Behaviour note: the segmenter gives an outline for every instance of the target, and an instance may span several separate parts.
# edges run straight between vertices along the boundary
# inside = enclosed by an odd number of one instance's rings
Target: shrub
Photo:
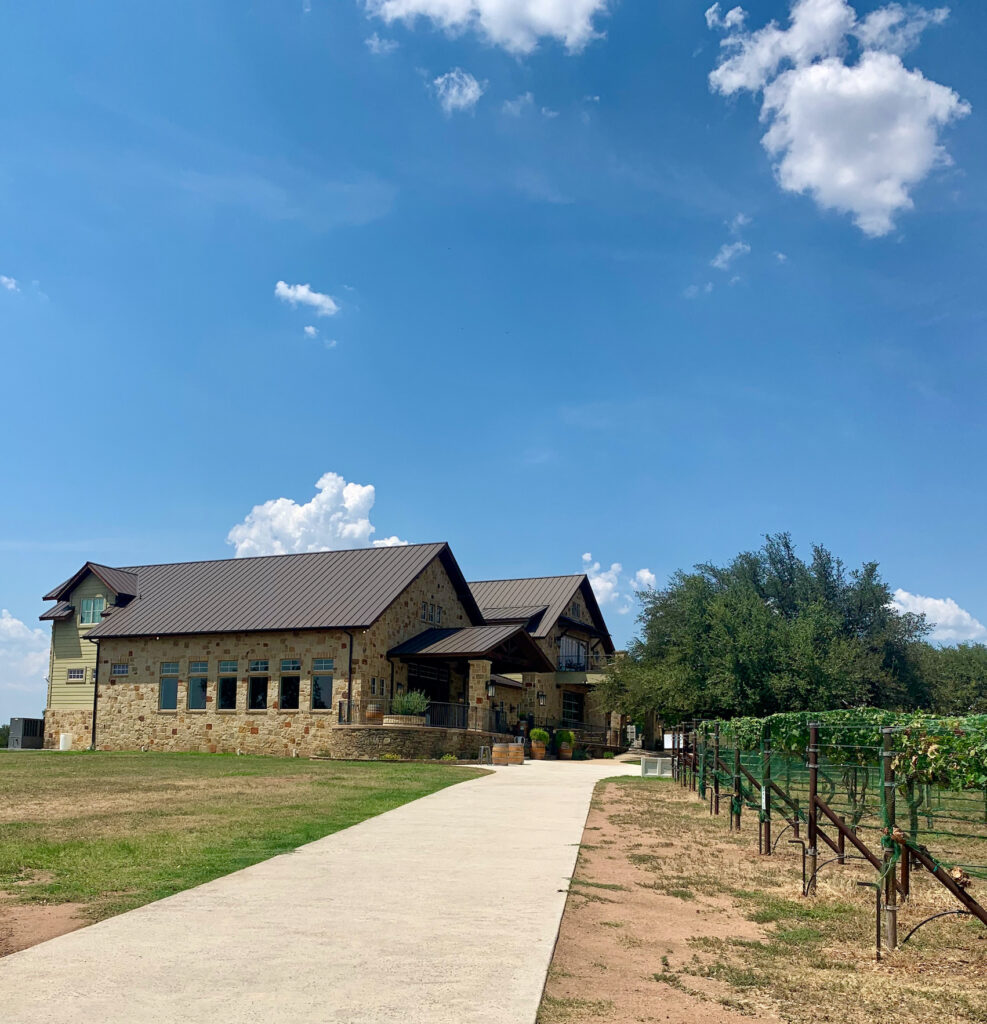
[[[423,691],[410,691],[404,694],[400,694],[391,701],[391,713],[397,715],[422,715],[428,710],[429,698]]]
[[[612,751],[606,750],[602,755],[604,759],[614,759],[616,754]]]
[[[572,745],[574,741],[574,734],[569,730],[562,729],[555,732],[555,740],[557,745],[560,745],[564,743]]]
[[[458,760],[455,754],[451,753],[445,753],[439,760],[446,761],[454,761]]]
[[[387,752],[380,755],[380,760],[385,761],[399,761],[403,760],[400,755],[391,752]]]
[[[542,728],[533,728],[530,733],[530,740],[533,742],[548,743],[550,737],[548,731]]]

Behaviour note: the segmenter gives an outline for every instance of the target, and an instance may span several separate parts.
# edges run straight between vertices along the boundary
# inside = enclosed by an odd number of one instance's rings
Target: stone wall
[[[329,731],[327,755],[337,759],[378,760],[384,753],[410,759],[439,758],[450,753],[461,759],[476,760],[480,746],[490,746],[494,743],[510,741],[511,737],[488,733],[448,729],[406,727],[388,728],[369,726],[336,726]]]
[[[44,714],[44,749],[59,749],[61,732],[72,734],[72,749],[77,750],[88,749],[91,743],[92,710],[58,710],[47,708]]]

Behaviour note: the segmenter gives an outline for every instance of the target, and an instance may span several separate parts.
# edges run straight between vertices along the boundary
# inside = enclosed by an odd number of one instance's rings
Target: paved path
[[[598,762],[530,762],[445,789],[289,853],[0,960],[4,1024],[179,1024],[206,1022],[320,1024],[530,1024],[535,1018],[593,788],[600,778],[640,772],[637,766]]]

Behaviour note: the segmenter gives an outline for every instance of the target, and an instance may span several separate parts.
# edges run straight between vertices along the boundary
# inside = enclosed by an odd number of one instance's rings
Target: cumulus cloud
[[[34,716],[43,708],[46,700],[46,679],[49,651],[49,634],[43,629],[30,627],[5,609],[0,611],[0,694],[4,707],[4,713],[0,713],[0,719],[6,721],[10,714]],[[7,714],[8,707],[14,709]]]
[[[306,325],[303,329],[306,336],[312,338],[318,337],[319,331],[315,326],[310,325]]]
[[[721,5],[717,2],[705,11],[705,18],[708,28],[730,29],[742,27],[747,14],[741,7],[737,6],[731,9],[724,14],[721,10]]]
[[[380,37],[375,31],[372,35],[364,40],[365,44],[370,52],[375,55],[389,55],[398,49],[399,44],[394,40]]]
[[[504,101],[501,109],[504,114],[514,117],[520,117],[525,111],[533,106],[534,100],[533,94],[530,91],[518,96],[513,100]]]
[[[634,582],[638,590],[653,589],[656,585],[657,580],[655,575],[650,569],[642,568],[635,573]]]
[[[228,532],[227,543],[234,545],[236,557],[401,545],[408,543],[395,536],[375,540],[371,537],[376,531],[369,518],[375,499],[375,486],[350,483],[336,473],[327,472],[316,483],[316,494],[310,501],[300,504],[290,498],[280,497],[256,506]]]
[[[290,285],[280,279],[276,284],[274,292],[277,297],[295,307],[302,305],[311,307],[318,316],[333,316],[339,311],[339,306],[331,296],[313,290],[309,284],[298,284]]]
[[[900,55],[915,45],[923,29],[946,19],[947,9],[930,10],[891,2],[860,21],[847,0],[793,0],[787,28],[774,21],[755,31],[746,30],[743,17],[721,16],[717,4],[706,13],[709,26],[724,31],[723,56],[708,78],[712,89],[726,96],[745,91],[762,94],[761,120],[769,126],[761,142],[775,162],[775,175],[783,190],[811,195],[821,207],[850,214],[865,235],[882,236],[893,230],[895,215],[914,206],[910,191],[936,167],[950,163],[939,137],[943,126],[970,113],[970,106],[952,90],[903,65]]]
[[[364,0],[367,12],[389,23],[398,20],[412,22],[421,17],[448,31],[475,30],[491,42],[515,53],[531,53],[542,38],[557,39],[571,52],[578,52],[601,33],[594,27],[594,19],[608,11],[608,0]]]
[[[925,614],[929,622],[935,627],[931,635],[931,639],[946,643],[970,641],[982,642],[987,641],[987,628],[950,598],[934,598],[913,594],[899,588],[893,594],[893,604],[899,611],[917,614]]]
[[[17,280],[11,277],[4,275],[0,275],[0,287],[9,291],[19,291],[19,286]]]
[[[480,83],[474,76],[460,68],[456,68],[432,80],[432,85],[443,111],[448,115],[457,112],[472,112],[485,90],[485,83]]]
[[[731,243],[724,243],[710,264],[714,268],[726,271],[738,257],[745,255],[751,251],[750,245],[742,241],[738,241]]]

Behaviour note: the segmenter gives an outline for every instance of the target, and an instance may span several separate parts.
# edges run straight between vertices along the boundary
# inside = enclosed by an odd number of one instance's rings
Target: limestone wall
[[[91,743],[92,715],[91,709],[58,710],[49,708],[44,712],[44,749],[58,749],[60,745],[60,734],[64,732],[70,733],[72,737],[72,750],[88,749]],[[90,687],[90,700],[92,691]]]

